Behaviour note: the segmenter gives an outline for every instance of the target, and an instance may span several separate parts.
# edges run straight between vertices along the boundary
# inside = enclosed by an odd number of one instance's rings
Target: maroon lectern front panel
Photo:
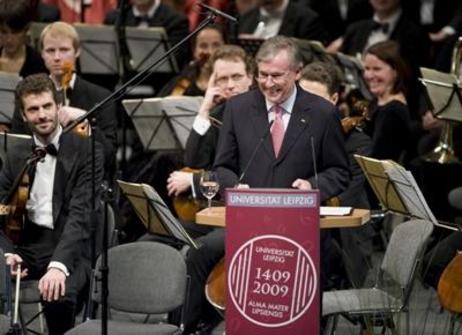
[[[226,249],[227,289],[226,320],[226,334],[278,335],[319,334],[319,320],[320,314],[319,291],[319,197],[318,191],[307,191],[276,189],[248,189],[244,190],[228,189],[226,195]]]

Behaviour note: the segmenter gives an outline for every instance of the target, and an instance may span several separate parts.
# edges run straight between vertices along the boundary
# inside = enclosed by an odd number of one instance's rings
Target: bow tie
[[[135,21],[138,26],[140,24],[143,23],[149,24],[150,20],[150,17],[147,15],[142,15],[140,16],[135,16]]]
[[[51,155],[53,156],[57,156],[58,152],[58,151],[55,145],[51,143],[46,146],[40,146],[34,145],[33,148],[34,153],[37,150],[45,150],[46,153]]]
[[[372,28],[372,30],[377,31],[375,30],[380,30],[385,34],[387,34],[390,28],[390,24],[388,23],[381,23],[374,21]]]

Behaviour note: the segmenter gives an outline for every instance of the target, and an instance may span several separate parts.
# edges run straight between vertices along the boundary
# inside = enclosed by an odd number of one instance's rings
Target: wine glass
[[[219,189],[219,185],[217,173],[213,171],[205,171],[201,174],[200,183],[200,188],[202,193],[208,200],[208,207],[210,210],[211,206],[212,198],[216,195]]]

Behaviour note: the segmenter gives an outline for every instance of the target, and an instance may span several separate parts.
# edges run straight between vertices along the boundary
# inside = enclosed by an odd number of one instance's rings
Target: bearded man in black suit
[[[319,189],[321,201],[339,194],[347,187],[349,180],[348,162],[341,125],[333,105],[321,97],[305,92],[295,83],[299,79],[302,66],[302,58],[294,41],[287,37],[277,36],[265,41],[256,55],[258,88],[231,98],[225,103],[224,120],[220,133],[214,167],[219,176],[220,186],[222,190],[240,183],[239,187],[282,188],[295,188],[304,190]],[[187,330],[193,329],[200,317],[207,319],[207,309],[203,289],[208,275],[215,265],[224,256],[224,229],[218,229],[198,239],[199,248],[190,250],[187,257],[187,268],[191,279],[191,283],[186,325]],[[321,258],[328,253],[329,235],[322,231],[321,238]],[[262,144],[253,157],[254,149]],[[326,284],[325,280],[321,279],[321,283]]]
[[[78,33],[72,25],[64,22],[55,22],[45,27],[40,36],[40,41],[43,59],[53,81],[61,96],[60,103],[62,104],[59,114],[59,121],[64,127],[92,108],[110,94],[108,90],[85,80],[75,73],[72,74],[66,90],[63,86],[63,81],[65,62],[75,70],[77,59],[80,54],[80,43]],[[110,103],[98,111],[93,116],[96,120],[95,139],[103,146],[106,177],[110,179],[114,172],[116,145],[116,129],[117,125],[116,112],[117,108],[114,103]],[[16,110],[12,123],[12,131],[18,133],[31,133],[18,110]]]
[[[40,280],[38,285],[50,334],[62,334],[73,326],[76,309],[77,296],[89,279],[90,270],[89,249],[91,196],[88,191],[91,186],[90,141],[70,132],[64,134],[58,119],[58,97],[54,84],[46,74],[37,74],[28,77],[18,84],[16,91],[16,103],[23,119],[32,132],[35,146],[40,147],[45,156],[35,164],[35,173],[30,171],[32,183],[24,217],[24,225],[19,241],[14,242],[1,230],[0,235],[0,247],[4,250],[7,264],[11,265],[11,274],[15,276],[21,263],[21,277]],[[0,174],[0,200],[4,203],[13,184],[32,152],[30,143],[8,150],[7,158]],[[96,184],[102,181],[102,155],[97,144],[96,155]]]

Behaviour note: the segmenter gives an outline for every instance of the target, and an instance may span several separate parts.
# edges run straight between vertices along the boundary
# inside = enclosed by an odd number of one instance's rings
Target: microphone
[[[262,145],[264,141],[270,132],[272,124],[273,124],[274,120],[271,120],[268,126],[268,127],[263,135],[260,139],[254,150],[251,155],[251,156],[239,178],[237,184],[241,184],[240,183],[243,179],[246,173],[254,159],[257,152],[258,152]]]
[[[318,176],[317,169],[316,156],[315,152],[314,139],[312,135],[310,139],[311,144],[311,148],[313,160],[313,165],[315,181],[314,189],[319,189]]]
[[[213,13],[214,15],[223,17],[224,18],[228,20],[233,22],[237,22],[238,20],[234,17],[221,11],[217,9],[207,5],[201,2],[198,2],[198,5],[203,8]]]

